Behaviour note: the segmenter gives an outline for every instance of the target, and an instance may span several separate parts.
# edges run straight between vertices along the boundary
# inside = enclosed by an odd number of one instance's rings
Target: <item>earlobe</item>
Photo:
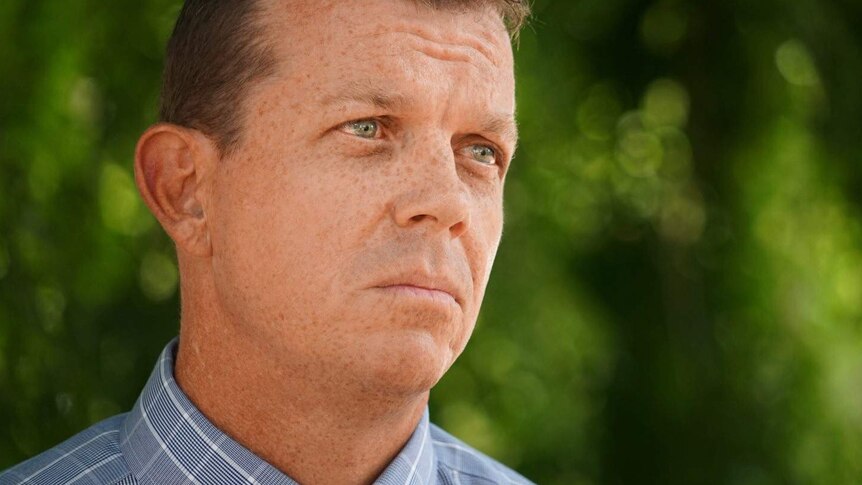
[[[135,177],[138,188],[146,204],[176,245],[178,250],[200,257],[210,256],[212,251],[205,207],[204,192],[202,184],[203,176],[214,162],[214,152],[209,139],[195,131],[172,124],[160,123],[149,128],[139,139],[135,155]]]

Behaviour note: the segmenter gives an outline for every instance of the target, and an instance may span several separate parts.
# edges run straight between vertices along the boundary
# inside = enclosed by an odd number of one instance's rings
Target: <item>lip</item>
[[[418,298],[428,300],[447,305],[457,304],[457,300],[449,293],[441,290],[426,288],[410,285],[390,285],[392,286],[378,287],[378,288],[388,293],[392,293],[410,297]]]
[[[433,276],[418,272],[404,274],[387,279],[375,285],[375,287],[389,292],[399,293],[410,296],[430,299],[447,303],[455,303],[461,307],[463,302],[460,289],[453,280],[444,276]]]

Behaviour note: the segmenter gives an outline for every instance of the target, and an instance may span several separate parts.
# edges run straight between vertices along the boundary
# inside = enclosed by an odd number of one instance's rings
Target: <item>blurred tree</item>
[[[862,171],[857,169],[862,151],[862,32],[862,4],[850,0],[730,2],[604,0],[536,1],[534,23],[522,34],[517,54],[518,94],[522,144],[507,181],[505,233],[476,333],[465,353],[432,394],[432,417],[445,427],[542,484],[635,483],[846,484],[861,476],[862,428]],[[139,200],[131,175],[131,158],[137,135],[155,119],[163,47],[179,8],[179,0],[3,0],[0,9],[0,213],[0,469],[35,454],[96,421],[131,407],[163,344],[178,331],[177,273],[172,245]]]

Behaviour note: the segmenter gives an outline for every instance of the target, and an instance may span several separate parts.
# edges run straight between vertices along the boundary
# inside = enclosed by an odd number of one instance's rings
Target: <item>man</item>
[[[357,2],[306,0],[187,0],[168,47],[160,122],[141,135],[135,154],[136,181],[146,203],[176,245],[181,277],[182,314],[179,340],[167,346],[133,411],[97,424],[63,444],[1,474],[0,483],[199,484],[472,484],[530,482],[428,423],[428,393],[463,350],[474,326],[503,228],[503,184],[516,142],[513,62],[509,36],[528,12],[519,0],[452,1],[372,0]]]

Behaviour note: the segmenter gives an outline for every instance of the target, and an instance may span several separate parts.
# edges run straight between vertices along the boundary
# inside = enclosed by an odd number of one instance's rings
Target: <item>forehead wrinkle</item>
[[[486,37],[484,43],[480,38],[467,34],[446,35],[445,38],[432,32],[425,28],[402,24],[379,34],[401,34],[409,36],[420,42],[420,50],[424,51],[429,50],[437,55],[431,56],[446,59],[448,53],[454,60],[471,60],[468,52],[472,51],[489,62],[495,67],[500,68],[501,61],[486,43],[493,44]]]

